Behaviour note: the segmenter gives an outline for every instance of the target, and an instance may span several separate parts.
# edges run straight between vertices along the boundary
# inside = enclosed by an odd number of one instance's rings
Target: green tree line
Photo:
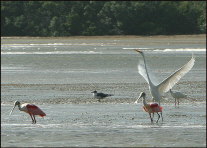
[[[61,36],[84,35],[161,35],[184,34],[199,34],[206,33],[206,1],[1,1],[1,36]]]

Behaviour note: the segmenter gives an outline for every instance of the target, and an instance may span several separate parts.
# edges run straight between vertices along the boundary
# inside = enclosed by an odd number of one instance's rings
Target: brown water
[[[129,146],[137,147],[168,146],[197,146],[202,147],[206,146],[206,56],[205,52],[206,44],[205,36],[200,35],[196,36],[159,36],[147,37],[127,36],[103,37],[45,38],[2,38],[1,57],[1,129],[1,139],[2,146],[47,146],[51,147],[56,146]],[[164,121],[157,124],[150,124],[149,115],[142,110],[142,104],[133,104],[142,90],[147,93],[147,102],[151,101],[147,83],[137,72],[137,61],[142,57],[132,50],[134,48],[139,48],[145,52],[147,63],[157,74],[160,81],[167,77],[173,72],[189,61],[193,52],[196,59],[193,69],[187,74],[174,86],[173,90],[178,90],[188,95],[188,98],[181,100],[179,109],[174,107],[174,100],[168,92],[162,101]],[[36,103],[47,115],[44,119],[37,117],[37,125],[31,124],[30,116],[22,112],[16,108],[11,116],[8,116],[15,100],[22,102]],[[92,98],[91,91],[96,90],[101,92],[114,94],[114,96],[105,99],[100,102]]]

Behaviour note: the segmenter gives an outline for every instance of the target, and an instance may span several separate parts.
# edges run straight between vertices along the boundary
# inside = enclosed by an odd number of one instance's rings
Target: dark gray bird
[[[112,94],[106,94],[99,92],[101,93],[97,93],[96,89],[95,91],[91,92],[92,93],[93,93],[94,98],[98,99],[99,103],[100,101],[100,99],[102,99],[106,97],[113,96]]]

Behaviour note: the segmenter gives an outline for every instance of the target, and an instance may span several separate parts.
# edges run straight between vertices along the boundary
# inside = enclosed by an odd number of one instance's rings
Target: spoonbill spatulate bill
[[[159,102],[160,105],[161,96],[165,93],[169,91],[182,77],[191,70],[194,64],[195,60],[195,59],[192,54],[192,58],[184,65],[173,73],[168,77],[161,82],[162,83],[155,84],[152,80],[149,73],[148,69],[146,65],[145,55],[144,54],[141,50],[135,49],[136,52],[140,53],[143,58],[144,62],[144,66],[143,64],[138,64],[138,71],[141,76],[146,80],[149,85],[149,89],[151,94],[153,98],[153,101]]]

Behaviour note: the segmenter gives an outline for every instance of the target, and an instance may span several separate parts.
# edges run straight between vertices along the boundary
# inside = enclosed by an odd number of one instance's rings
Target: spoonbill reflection
[[[159,102],[159,106],[162,94],[168,92],[183,76],[191,70],[194,64],[195,60],[193,56],[192,56],[191,60],[179,69],[172,74],[167,78],[160,83],[158,84],[153,83],[151,80],[150,76],[152,76],[149,72],[146,65],[145,57],[143,52],[137,49],[135,49],[135,51],[141,54],[144,60],[144,67],[142,64],[138,64],[138,71],[141,76],[146,80],[149,85],[149,89],[153,98],[153,102],[154,100],[158,102]]]

